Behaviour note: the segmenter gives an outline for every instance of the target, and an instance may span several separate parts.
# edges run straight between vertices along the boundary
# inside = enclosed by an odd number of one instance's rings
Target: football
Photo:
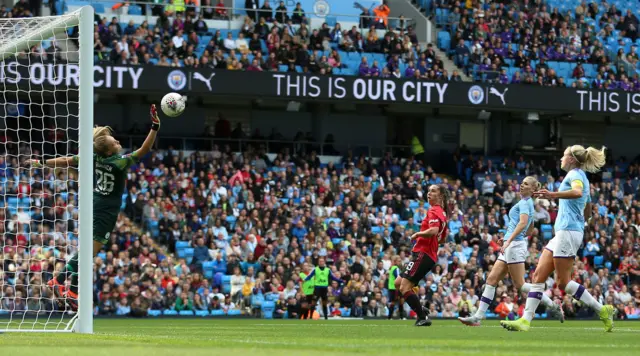
[[[161,108],[164,114],[170,117],[177,117],[183,113],[186,105],[186,97],[183,96],[177,93],[167,93],[162,99],[161,104]]]

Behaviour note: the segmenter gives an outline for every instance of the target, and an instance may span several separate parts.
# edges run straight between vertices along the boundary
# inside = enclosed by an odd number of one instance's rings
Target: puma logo
[[[505,95],[509,89],[507,88],[505,88],[504,92],[500,93],[496,88],[492,87],[490,89],[490,94],[494,95],[500,98],[504,106],[505,105],[506,105]]]

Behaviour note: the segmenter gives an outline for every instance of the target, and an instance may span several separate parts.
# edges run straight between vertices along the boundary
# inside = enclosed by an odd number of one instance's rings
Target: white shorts
[[[545,248],[553,253],[553,258],[574,258],[582,245],[584,233],[579,231],[573,231],[561,230],[556,232],[556,234],[548,243]]]
[[[502,253],[498,256],[498,260],[504,262],[508,264],[513,264],[524,263],[528,255],[527,241],[513,241],[507,249],[503,255]]]

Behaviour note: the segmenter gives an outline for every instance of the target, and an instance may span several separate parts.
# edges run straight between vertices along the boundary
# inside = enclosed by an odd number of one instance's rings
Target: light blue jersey
[[[568,191],[572,189],[572,183],[579,180],[582,184],[582,197],[577,199],[559,199],[559,206],[558,215],[554,227],[556,232],[563,230],[584,232],[584,211],[586,204],[591,201],[590,192],[590,185],[588,180],[584,171],[580,169],[574,169],[569,172],[560,185],[558,192]]]
[[[521,214],[528,214],[528,222],[525,228],[515,237],[513,241],[524,241],[525,239],[526,233],[530,226],[533,222],[534,206],[533,200],[531,197],[522,199],[515,205],[510,209],[509,214],[509,221],[506,233],[504,237],[504,241],[507,241],[511,236],[515,230],[519,222]]]

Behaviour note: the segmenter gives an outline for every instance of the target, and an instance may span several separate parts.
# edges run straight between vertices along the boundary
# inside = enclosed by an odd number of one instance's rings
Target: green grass
[[[0,349],[3,355],[112,355],[117,356],[208,355],[247,356],[270,355],[348,355],[352,354],[371,355],[533,355],[640,355],[640,322],[617,322],[613,333],[605,333],[598,321],[569,321],[564,324],[554,321],[536,321],[529,333],[509,332],[499,327],[498,321],[485,321],[483,327],[464,327],[456,321],[435,320],[432,327],[415,328],[410,321],[353,320],[331,321],[262,320],[258,319],[230,320],[200,319],[180,320],[171,319],[143,320],[120,319],[116,320],[95,320],[95,335],[30,333],[26,334],[3,333],[0,337]]]

